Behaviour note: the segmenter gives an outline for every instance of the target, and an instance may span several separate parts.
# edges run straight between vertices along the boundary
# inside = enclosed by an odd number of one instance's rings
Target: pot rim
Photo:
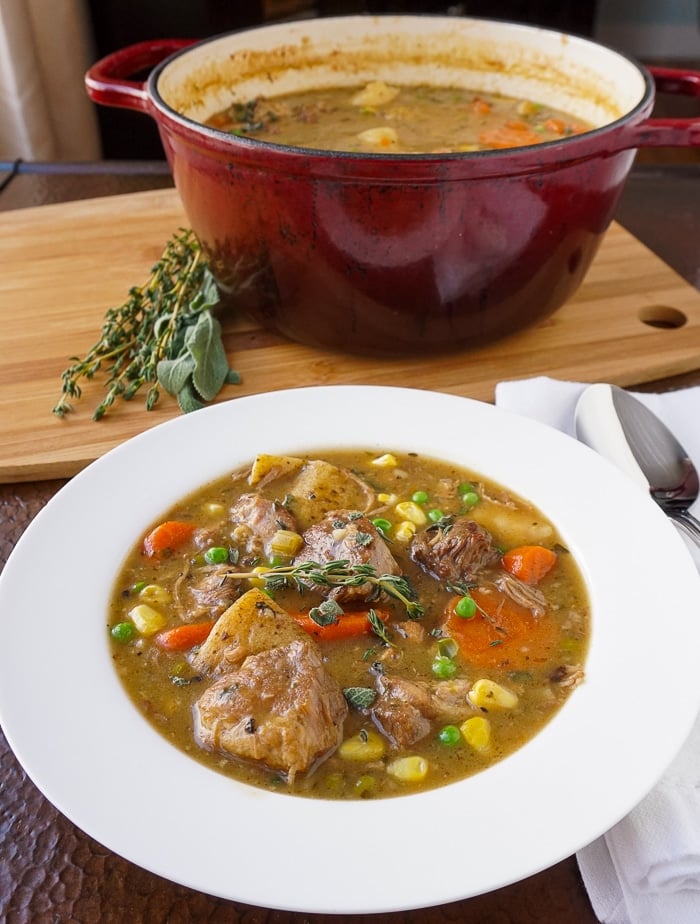
[[[217,34],[194,42],[175,51],[156,65],[149,74],[145,86],[153,109],[173,127],[181,129],[187,134],[206,138],[217,149],[258,156],[275,157],[290,163],[308,164],[310,158],[348,167],[355,165],[410,164],[417,167],[432,165],[436,163],[482,165],[490,175],[504,159],[508,161],[507,174],[513,175],[519,172],[518,166],[528,171],[534,166],[547,169],[550,156],[559,164],[599,155],[602,140],[611,134],[621,131],[627,124],[650,113],[655,97],[655,84],[650,71],[634,57],[611,46],[586,37],[516,21],[471,17],[458,18],[531,32],[545,33],[601,49],[631,64],[643,81],[644,90],[638,102],[621,116],[603,125],[577,135],[516,148],[444,153],[398,153],[337,151],[320,148],[295,146],[235,135],[207,125],[183,114],[166,102],[157,87],[161,75],[175,60],[214,42],[249,32],[259,32],[289,23],[270,23]],[[397,14],[324,17],[323,22],[329,25],[350,20],[397,20],[424,19],[452,21],[456,18],[438,14],[406,15]],[[623,143],[615,146],[615,151],[628,146]]]

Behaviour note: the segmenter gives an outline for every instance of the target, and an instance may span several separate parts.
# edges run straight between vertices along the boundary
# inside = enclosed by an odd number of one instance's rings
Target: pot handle
[[[639,147],[691,147],[700,146],[700,112],[696,118],[678,118],[648,119],[633,127],[624,135],[624,148]],[[681,69],[659,67],[648,67],[653,78],[658,92],[680,95],[694,96],[700,98],[700,72]]]
[[[148,70],[161,62],[175,52],[194,43],[193,39],[160,39],[141,42],[111,53],[94,64],[85,74],[85,83],[88,96],[95,102],[108,106],[130,109],[147,112],[150,107],[149,98],[145,82],[127,79],[138,72]]]

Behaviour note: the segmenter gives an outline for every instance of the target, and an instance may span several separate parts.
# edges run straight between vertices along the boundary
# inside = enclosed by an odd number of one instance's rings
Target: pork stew
[[[245,782],[285,793],[326,798],[381,798],[441,786],[481,771],[528,742],[557,711],[582,679],[589,634],[589,605],[579,568],[555,528],[537,509],[497,484],[451,464],[412,454],[359,451],[302,456],[258,456],[250,468],[202,488],[171,509],[128,554],[114,588],[109,624],[113,661],[125,688],[146,719],[175,746],[213,768]]]
[[[450,87],[412,86],[392,86],[379,80],[361,87],[321,89],[272,98],[261,98],[235,103],[210,117],[206,124],[227,132],[285,145],[336,151],[378,153],[452,153],[521,147],[556,140],[588,130],[592,127],[559,110],[535,101]]]

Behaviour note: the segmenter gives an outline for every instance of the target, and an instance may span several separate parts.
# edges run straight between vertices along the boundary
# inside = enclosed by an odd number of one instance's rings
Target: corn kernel
[[[464,721],[460,727],[460,732],[467,743],[478,752],[483,753],[490,749],[491,741],[491,725],[487,718],[480,716],[475,716]]]
[[[370,730],[361,732],[343,741],[340,746],[338,752],[340,757],[346,760],[361,761],[369,761],[382,759],[386,749],[385,739],[376,732]]]
[[[364,796],[371,793],[376,788],[376,777],[367,774],[359,777],[354,784],[354,791],[356,795]]]
[[[398,499],[396,494],[391,493],[380,493],[376,496],[379,503],[392,505],[396,503]]]
[[[402,518],[411,522],[418,526],[423,525],[427,523],[427,516],[419,505],[412,501],[406,501],[396,504],[395,509],[396,513]]]
[[[398,462],[395,456],[390,453],[386,453],[372,460],[372,464],[378,467],[386,468],[397,467]]]
[[[280,529],[275,533],[270,541],[270,548],[272,553],[292,558],[303,544],[303,539],[300,534],[292,530]]]
[[[406,520],[397,525],[394,531],[394,537],[396,541],[403,542],[409,542],[415,534],[417,529],[415,524]]]
[[[160,585],[154,584],[146,584],[139,592],[139,596],[144,602],[154,604],[166,605],[171,602],[171,596],[168,590]]]
[[[514,693],[494,681],[483,677],[474,683],[468,694],[469,701],[478,708],[497,710],[506,710],[514,708],[518,703],[518,696]]]
[[[263,589],[267,586],[266,581],[261,578],[252,577],[248,579],[251,586],[259,589]],[[258,566],[252,569],[253,574],[264,574],[270,570],[268,567],[262,566]]]
[[[210,502],[205,504],[203,509],[205,513],[211,516],[222,516],[225,512],[225,508],[223,504],[212,502]]]
[[[141,635],[149,636],[154,634],[165,626],[167,621],[164,615],[154,608],[147,604],[138,604],[129,611],[128,615]]]
[[[417,755],[413,755],[395,759],[387,767],[387,772],[396,779],[402,782],[421,782],[427,777],[429,766],[426,759]]]

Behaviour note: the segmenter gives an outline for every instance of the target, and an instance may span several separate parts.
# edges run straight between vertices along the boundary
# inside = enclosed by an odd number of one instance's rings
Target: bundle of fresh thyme
[[[302,562],[298,564],[282,565],[252,572],[227,572],[226,578],[237,580],[252,578],[264,581],[266,588],[272,591],[290,585],[300,590],[309,585],[321,588],[336,587],[356,587],[365,584],[372,585],[375,593],[369,597],[375,599],[382,591],[400,602],[404,607],[409,618],[416,619],[424,615],[424,608],[416,598],[415,593],[406,577],[389,574],[378,574],[373,565],[352,563],[347,560],[332,560],[322,564],[312,561]]]
[[[224,384],[237,384],[241,378],[229,366],[223,345],[220,323],[212,312],[220,300],[218,289],[204,258],[199,242],[192,231],[182,229],[170,238],[159,261],[152,268],[150,277],[144,285],[131,288],[123,305],[107,311],[100,338],[82,359],[72,356],[72,365],[62,373],[62,395],[52,412],[61,417],[74,409],[71,401],[81,396],[81,379],[90,380],[101,370],[106,373],[106,395],[93,413],[93,419],[100,420],[118,397],[130,401],[143,386],[147,386],[145,406],[150,411],[159,399],[161,388],[176,397],[181,410],[189,412],[214,399]]]

